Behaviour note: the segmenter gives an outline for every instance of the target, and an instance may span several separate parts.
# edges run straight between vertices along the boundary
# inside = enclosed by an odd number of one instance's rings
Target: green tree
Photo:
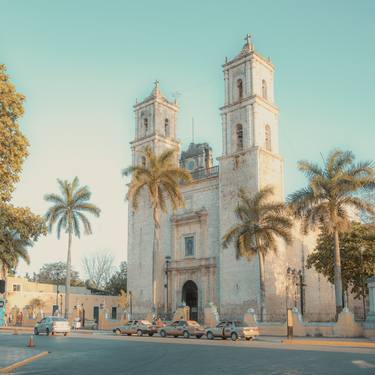
[[[117,296],[121,294],[121,290],[125,292],[127,292],[127,263],[128,262],[124,261],[120,263],[119,270],[113,274],[106,286],[106,290],[110,292],[112,295],[116,295]]]
[[[274,192],[272,187],[265,187],[253,195],[249,195],[244,189],[240,189],[239,194],[239,202],[235,210],[235,215],[238,221],[223,237],[223,247],[228,248],[229,244],[234,243],[236,258],[244,257],[250,260],[254,255],[258,256],[259,263],[260,285],[260,320],[263,321],[265,316],[265,272],[264,267],[266,255],[270,252],[277,253],[277,243],[276,239],[279,237],[288,243],[291,241],[291,234],[292,222],[287,213],[286,208],[284,203],[271,201]]]
[[[27,208],[18,208],[9,203],[16,184],[19,181],[23,163],[28,154],[28,142],[26,138],[20,130],[18,122],[24,112],[23,105],[25,98],[22,94],[16,92],[14,85],[10,81],[4,65],[0,65],[0,183],[0,265],[6,279],[8,271],[14,269],[18,263],[18,257],[28,260],[26,248],[30,246],[32,241],[36,241],[40,235],[46,233],[46,229],[43,218],[34,214]]]
[[[5,65],[0,65],[0,155],[1,164],[0,173],[0,201],[5,202],[10,200],[14,187],[15,183],[19,181],[23,163],[28,154],[28,142],[26,138],[20,131],[18,121],[24,115],[24,110],[23,105],[25,98],[22,94],[16,92],[15,86],[11,83],[7,74]]]
[[[0,261],[2,269],[2,274],[4,279],[6,281],[9,270],[14,270],[18,264],[19,259],[23,259],[28,265],[30,260],[27,248],[32,246],[32,242],[29,240],[21,238],[19,234],[15,231],[10,231],[8,230],[3,232],[2,237],[0,243]]]
[[[306,161],[299,161],[298,168],[308,178],[308,186],[291,194],[288,198],[289,204],[296,217],[302,219],[303,232],[323,226],[332,237],[334,243],[335,275],[335,283],[336,311],[338,315],[343,308],[343,296],[340,246],[339,235],[350,227],[350,217],[354,212],[359,211],[375,215],[374,206],[360,196],[363,191],[375,189],[375,180],[373,163],[369,161],[362,162],[355,164],[353,153],[349,151],[333,150],[325,161],[323,168],[316,164]]]
[[[69,318],[69,302],[71,271],[71,252],[72,236],[74,235],[79,238],[81,234],[81,224],[83,225],[84,233],[88,235],[92,233],[91,223],[84,213],[89,213],[98,217],[100,214],[100,208],[89,202],[92,195],[87,186],[80,187],[78,178],[76,176],[72,182],[57,180],[62,195],[54,194],[49,194],[45,195],[45,200],[53,205],[46,212],[46,218],[50,233],[56,224],[57,236],[59,240],[62,228],[68,235],[67,268],[66,276],[65,297],[65,317]]]
[[[40,269],[38,273],[34,273],[33,277],[33,281],[41,283],[48,283],[58,285],[62,285],[66,284],[67,264],[64,262],[55,262],[53,263],[47,263],[43,265]],[[80,279],[78,271],[74,270],[71,266],[70,273],[70,286],[84,286],[84,282]]]
[[[159,155],[155,154],[148,145],[143,151],[144,165],[137,165],[129,167],[122,172],[126,176],[132,173],[132,179],[127,194],[127,198],[131,203],[134,210],[138,210],[138,202],[141,196],[142,192],[146,192],[148,199],[152,207],[154,228],[152,262],[153,266],[152,271],[152,309],[156,310],[156,261],[159,257],[160,235],[160,218],[161,212],[168,212],[167,203],[170,201],[173,211],[184,205],[184,199],[180,189],[180,183],[187,183],[191,181],[191,176],[188,171],[179,167],[177,163],[178,158],[177,154],[177,150],[173,149],[166,150]]]
[[[366,297],[368,293],[367,283],[367,279],[375,274],[375,251],[374,230],[371,226],[358,223],[352,223],[351,229],[339,235],[342,266],[341,274],[342,276],[343,289],[348,291],[349,287],[351,292],[355,294],[355,298],[362,298],[364,305],[364,311],[366,311],[365,304]],[[307,268],[315,268],[315,270],[323,275],[333,284],[335,279],[334,268],[334,245],[331,234],[322,228],[315,250],[307,257]]]

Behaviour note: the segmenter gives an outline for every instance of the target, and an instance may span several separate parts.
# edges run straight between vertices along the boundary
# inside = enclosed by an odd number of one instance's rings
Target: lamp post
[[[169,279],[168,275],[169,271],[169,266],[171,261],[171,257],[169,256],[165,256],[165,271],[166,281],[165,285],[166,291],[166,297],[165,312],[166,316],[168,314],[169,300],[169,289],[168,291],[169,283]]]
[[[60,310],[62,313],[63,309],[63,296],[64,295],[60,294]]]
[[[132,320],[132,293],[133,292],[129,291],[129,296],[130,312],[130,320]]]

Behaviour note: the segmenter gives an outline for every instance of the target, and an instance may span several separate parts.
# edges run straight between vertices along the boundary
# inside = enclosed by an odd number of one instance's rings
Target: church
[[[248,35],[243,47],[235,57],[226,60],[222,66],[224,77],[224,103],[220,109],[222,134],[222,153],[216,160],[208,143],[190,144],[186,150],[181,151],[178,139],[178,104],[162,95],[158,81],[149,96],[134,105],[135,121],[135,139],[131,142],[132,164],[143,163],[141,152],[149,144],[157,154],[169,147],[179,149],[179,164],[190,171],[193,179],[190,184],[181,186],[186,206],[176,212],[162,215],[161,225],[160,253],[156,258],[156,302],[158,315],[170,316],[182,303],[190,306],[190,319],[204,321],[204,308],[212,304],[217,306],[221,319],[241,319],[249,307],[259,314],[259,268],[257,256],[250,260],[236,259],[233,245],[224,251],[221,242],[223,236],[235,222],[234,210],[238,200],[238,191],[242,187],[253,193],[268,185],[274,186],[274,200],[284,201],[284,165],[282,156],[279,151],[279,110],[274,98],[274,77],[275,67],[269,58],[265,58],[256,51]],[[334,288],[324,278],[305,266],[306,256],[314,250],[316,235],[303,236],[297,224],[293,231],[294,242],[289,246],[280,240],[277,254],[268,254],[265,263],[266,321],[284,321],[287,307],[297,307],[307,320],[332,320],[335,315]],[[128,222],[128,291],[132,293],[132,318],[143,318],[151,311],[152,285],[153,222],[151,207],[145,195],[136,212],[129,203]]]

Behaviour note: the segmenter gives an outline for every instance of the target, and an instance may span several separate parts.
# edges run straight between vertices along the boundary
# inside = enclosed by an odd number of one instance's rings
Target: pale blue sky
[[[31,142],[30,154],[14,199],[15,204],[30,206],[34,211],[43,214],[47,207],[43,200],[44,193],[56,191],[56,178],[69,179],[77,175],[83,183],[91,186],[93,201],[103,209],[101,219],[93,219],[95,235],[73,242],[73,262],[79,270],[82,255],[106,249],[115,254],[117,263],[126,257],[126,206],[124,202],[125,188],[119,171],[131,161],[129,143],[134,133],[132,105],[151,91],[154,79],[160,79],[162,92],[168,96],[177,91],[181,93],[178,132],[184,149],[191,140],[191,117],[195,119],[196,141],[206,141],[213,145],[215,156],[221,153],[221,128],[218,108],[223,104],[223,80],[221,66],[226,56],[231,57],[241,49],[245,34],[251,32],[256,50],[266,56],[270,56],[276,67],[275,87],[276,101],[280,108],[280,148],[285,161],[285,186],[288,193],[304,184],[304,179],[296,169],[296,161],[302,158],[320,161],[320,152],[326,154],[332,147],[351,148],[359,158],[375,159],[374,143],[375,31],[375,1],[307,1],[166,1],[23,0],[0,0],[0,62],[5,63],[18,90],[27,96],[26,114],[20,125]],[[45,262],[65,260],[66,240],[58,241],[54,235],[39,241],[31,250],[32,262],[29,270],[36,270]],[[19,271],[24,272],[27,268],[22,264]]]

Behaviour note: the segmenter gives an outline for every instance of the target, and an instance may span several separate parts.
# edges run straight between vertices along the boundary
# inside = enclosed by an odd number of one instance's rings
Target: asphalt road
[[[36,349],[50,351],[49,355],[15,370],[16,374],[141,374],[176,374],[180,375],[191,374],[286,374],[290,375],[309,374],[375,374],[375,349],[367,349],[319,347],[286,346],[278,342],[257,341],[253,342],[237,342],[217,340],[212,341],[192,339],[165,339],[157,337],[123,337],[91,335],[66,337],[60,336],[41,336],[35,337]],[[25,347],[28,335],[20,335],[0,334],[0,347]]]

